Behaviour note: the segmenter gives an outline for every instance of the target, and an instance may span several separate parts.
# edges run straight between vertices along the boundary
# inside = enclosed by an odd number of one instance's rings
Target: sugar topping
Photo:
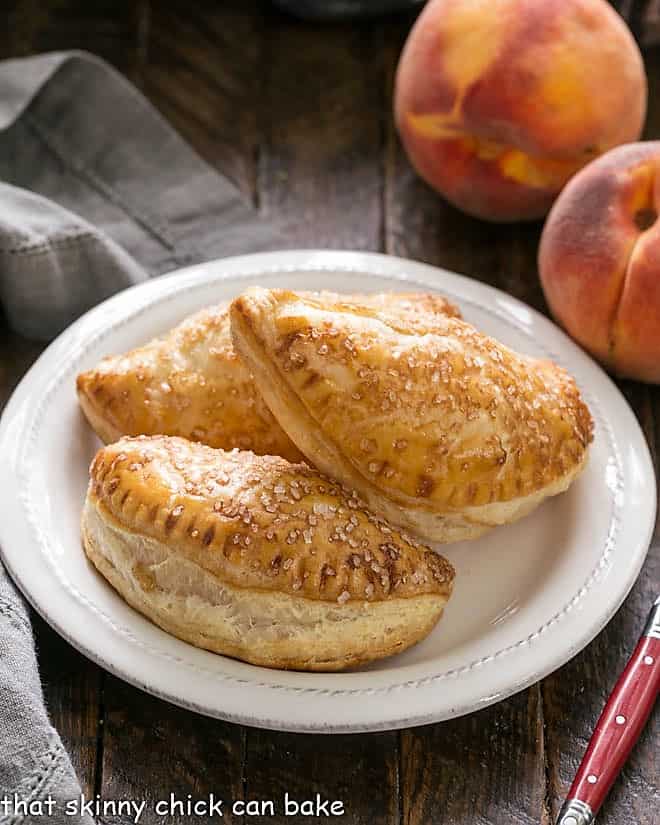
[[[266,346],[265,355],[273,361],[326,437],[371,484],[388,493],[424,499],[443,512],[509,500],[534,493],[571,472],[580,464],[593,437],[593,421],[573,379],[556,364],[519,355],[451,314],[418,311],[414,318],[343,303],[329,304],[281,290],[260,290],[240,300]],[[309,383],[311,373],[322,379]]]
[[[342,604],[348,601],[406,597],[421,593],[449,593],[454,572],[443,558],[372,514],[355,491],[346,489],[303,464],[292,464],[283,459],[236,450],[227,452],[169,437],[139,437],[124,439],[99,451],[91,469],[91,492],[121,523],[167,543],[214,574],[242,586],[265,587]]]

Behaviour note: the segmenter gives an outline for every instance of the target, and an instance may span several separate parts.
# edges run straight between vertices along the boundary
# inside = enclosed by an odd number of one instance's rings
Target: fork
[[[660,689],[660,595],[651,609],[647,623],[634,651],[613,690],[599,719],[565,802],[560,812],[556,825],[591,825],[638,738],[653,708]]]

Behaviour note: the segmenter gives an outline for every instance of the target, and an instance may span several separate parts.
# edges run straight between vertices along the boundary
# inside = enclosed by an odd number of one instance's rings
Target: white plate
[[[616,612],[638,575],[650,541],[656,506],[655,478],[646,443],[633,413],[609,378],[551,322],[512,297],[472,280],[416,262],[363,253],[300,251],[259,254],[200,265],[123,292],[86,314],[48,348],[22,381],[8,405],[0,423],[0,543],[6,564],[30,602],[61,635],[98,664],[149,692],[202,713],[245,724],[296,731],[333,732],[377,730],[418,725],[462,715],[519,691],[559,667],[587,644]],[[443,618],[429,638],[412,650],[359,672],[340,674],[306,674],[263,669],[199,650],[164,633],[128,607],[88,564],[80,548],[79,521],[89,463],[98,443],[78,410],[74,388],[75,374],[95,364],[102,356],[131,348],[162,332],[199,307],[232,297],[250,284],[345,291],[438,290],[458,303],[468,320],[519,351],[554,359],[573,372],[596,420],[596,436],[587,470],[565,495],[549,501],[525,520],[472,542],[442,548],[457,570],[456,589]]]

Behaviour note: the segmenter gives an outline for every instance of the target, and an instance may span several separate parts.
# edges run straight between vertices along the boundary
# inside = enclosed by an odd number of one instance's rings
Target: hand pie
[[[104,442],[109,443],[124,435],[155,434],[177,435],[215,447],[249,449],[259,454],[275,454],[297,461],[301,454],[277,423],[262,399],[247,368],[243,366],[232,346],[227,305],[219,305],[199,312],[185,320],[166,335],[126,354],[104,358],[97,367],[78,376],[77,387],[80,404],[92,427]],[[458,315],[458,310],[442,297],[430,294],[392,295],[361,296],[361,300],[380,311],[414,318],[436,313]],[[328,295],[329,300],[338,300],[338,295]]]
[[[459,319],[438,314],[410,319],[386,318],[367,307],[317,300],[290,292],[256,288],[232,302],[231,317],[234,346],[252,372],[259,389],[280,424],[308,459],[324,472],[359,492],[373,511],[431,541],[449,541],[474,537],[491,527],[519,519],[547,497],[564,491],[584,466],[593,423],[572,378],[553,363],[519,355]]]
[[[77,382],[79,403],[93,429],[103,442],[110,443],[125,435],[158,434],[178,435],[216,447],[250,449],[258,453],[272,453],[294,460],[302,458],[300,453],[276,422],[257,390],[250,374],[236,354],[231,343],[227,304],[202,310],[185,320],[167,334],[125,354],[105,358],[93,369],[78,375]]]
[[[439,620],[452,588],[453,570],[446,560],[370,514],[358,498],[303,464],[292,464],[281,458],[238,451],[226,452],[172,437],[126,438],[97,452],[90,470],[90,482],[82,519],[83,544],[88,557],[127,602],[169,633],[200,647],[269,667],[324,671],[344,669],[400,652],[425,637]]]

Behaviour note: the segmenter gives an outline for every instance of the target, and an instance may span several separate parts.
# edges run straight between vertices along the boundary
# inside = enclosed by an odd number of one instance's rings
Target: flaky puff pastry
[[[592,420],[572,378],[555,364],[519,355],[460,319],[439,315],[396,319],[380,316],[370,308],[318,300],[286,291],[254,288],[234,301],[230,312],[235,347],[252,371],[259,389],[275,416],[302,452],[320,469],[358,491],[375,512],[431,541],[449,541],[475,537],[490,528],[522,517],[546,497],[564,491],[583,467],[592,435]]]
[[[157,434],[177,435],[215,447],[248,449],[260,454],[273,454],[297,461],[303,456],[277,423],[262,399],[249,372],[235,352],[231,341],[228,305],[222,304],[201,311],[186,319],[167,334],[125,354],[107,357],[94,368],[77,376],[77,388],[80,405],[94,430],[106,444],[124,435]],[[358,300],[384,313],[413,318],[436,313],[458,315],[457,308],[440,296],[431,294],[390,295],[346,296],[347,301]],[[327,300],[338,300],[339,296],[322,292]]]
[[[400,652],[426,636],[439,619],[452,588],[454,571],[446,560],[369,513],[360,499],[304,464],[292,464],[281,458],[238,451],[227,452],[173,437],[125,438],[100,450],[92,463],[82,522],[83,547],[91,561],[128,603],[169,633],[200,647],[268,667],[328,671],[354,666]]]

